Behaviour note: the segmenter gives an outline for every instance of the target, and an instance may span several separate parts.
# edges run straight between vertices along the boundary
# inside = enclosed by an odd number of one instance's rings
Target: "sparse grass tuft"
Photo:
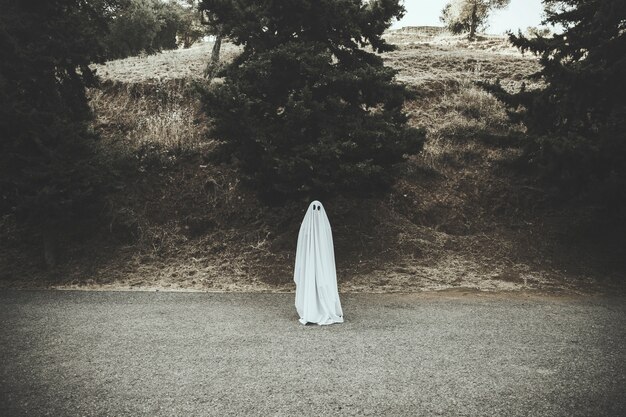
[[[104,64],[92,66],[103,80],[107,80],[131,84],[144,83],[161,83],[168,80],[199,79],[203,78],[204,71],[209,60],[213,43],[200,42],[187,49],[181,49],[166,51],[158,54],[146,56],[137,56],[108,62]],[[221,60],[227,62],[231,60],[240,52],[240,48],[232,44],[222,43]]]
[[[471,84],[464,84],[458,93],[447,97],[442,102],[442,106],[456,112],[461,116],[468,120],[480,121],[486,128],[500,129],[506,129],[510,124],[502,103],[497,100],[493,95]]]
[[[99,89],[92,89],[89,93],[91,106],[95,116],[94,127],[100,132],[107,142],[125,148],[129,153],[148,146],[158,146],[168,150],[189,151],[206,145],[206,122],[201,113],[191,85],[184,81],[167,81],[156,83],[129,84],[108,82]]]

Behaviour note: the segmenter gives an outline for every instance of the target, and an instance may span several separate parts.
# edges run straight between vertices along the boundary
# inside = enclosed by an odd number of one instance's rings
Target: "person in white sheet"
[[[296,284],[296,294],[295,305],[302,324],[313,323],[324,325],[343,322],[343,313],[338,293],[332,233],[330,225],[323,206],[319,201],[313,201],[309,206],[300,228],[297,245],[294,275],[294,280]]]

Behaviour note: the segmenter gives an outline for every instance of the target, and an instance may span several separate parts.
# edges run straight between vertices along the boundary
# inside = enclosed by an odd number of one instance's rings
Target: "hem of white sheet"
[[[313,322],[308,321],[302,318],[299,319],[299,322],[304,325],[308,323],[316,324],[321,325],[329,325],[334,324],[343,323],[344,321],[343,317],[339,317],[335,319],[333,319],[329,318],[319,323]]]

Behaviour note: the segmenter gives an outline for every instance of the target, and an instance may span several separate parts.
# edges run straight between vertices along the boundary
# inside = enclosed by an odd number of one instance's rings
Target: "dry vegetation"
[[[201,79],[211,52],[212,43],[197,43],[188,49],[171,50],[155,55],[131,57],[109,62],[104,65],[94,65],[98,75],[103,79],[130,84],[152,83],[156,84],[173,80],[196,79]],[[222,47],[220,54],[223,60],[228,61],[232,60],[240,50],[237,46],[226,43]]]
[[[565,227],[572,219],[548,203],[545,191],[512,168],[520,153],[519,142],[525,128],[510,124],[501,103],[475,85],[475,81],[499,81],[507,88],[518,89],[526,76],[538,69],[535,59],[519,55],[503,37],[485,37],[474,43],[444,34],[408,30],[388,33],[387,38],[399,49],[384,56],[387,63],[400,71],[397,79],[413,88],[417,98],[406,106],[412,124],[428,129],[425,151],[398,167],[399,182],[387,199],[356,201],[340,198],[325,203],[334,231],[339,278],[341,291],[406,291],[451,289],[573,291],[595,291],[606,287],[606,279],[620,274],[623,266],[609,262],[616,258],[602,249],[572,243],[581,229]],[[240,185],[234,165],[215,166],[207,161],[212,143],[206,136],[207,121],[201,114],[193,86],[200,78],[212,45],[201,44],[189,49],[111,62],[97,68],[104,81],[102,88],[89,92],[96,119],[93,127],[103,135],[103,151],[108,157],[129,160],[121,187],[106,200],[109,222],[99,234],[67,249],[66,263],[52,276],[35,265],[9,260],[3,283],[15,286],[19,276],[32,278],[18,285],[84,288],[151,288],[213,290],[292,291],[291,273],[297,232],[305,207],[262,207],[251,192]],[[231,60],[237,48],[227,43],[225,57]],[[5,251],[5,256],[17,255],[21,247],[12,242],[14,249]]]

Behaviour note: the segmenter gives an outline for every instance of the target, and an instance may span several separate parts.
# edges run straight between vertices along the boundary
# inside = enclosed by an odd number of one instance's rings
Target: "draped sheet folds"
[[[294,274],[294,280],[296,284],[296,294],[295,305],[302,324],[313,323],[324,325],[343,322],[343,313],[338,293],[332,233],[329,221],[322,204],[318,201],[313,201],[309,206],[301,225],[298,238]]]

